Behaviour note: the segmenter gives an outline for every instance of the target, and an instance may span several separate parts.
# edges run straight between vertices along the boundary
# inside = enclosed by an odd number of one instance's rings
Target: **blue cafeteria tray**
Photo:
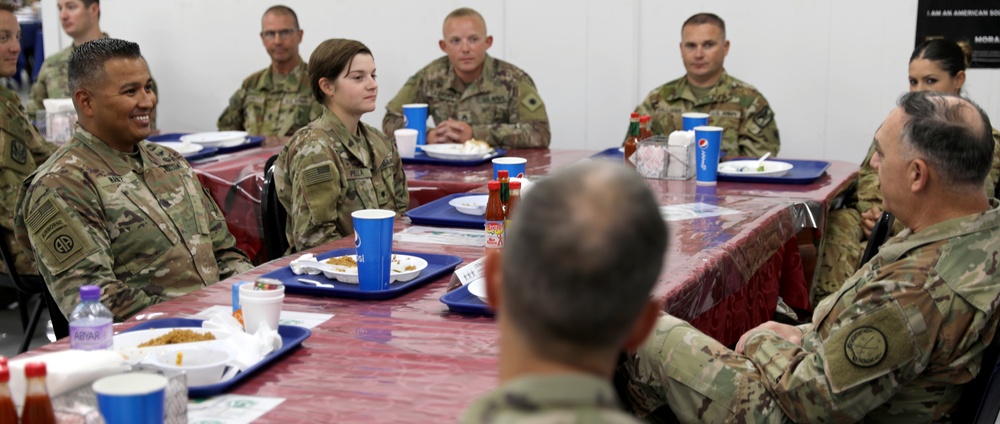
[[[471,160],[452,160],[435,158],[427,155],[423,152],[418,150],[413,158],[400,158],[404,164],[423,164],[434,165],[457,166],[475,166],[492,161],[492,159],[505,155],[507,151],[499,148],[494,150],[494,154]]]
[[[446,196],[405,212],[414,224],[421,225],[484,229],[485,221],[485,215],[470,215],[459,212],[454,207],[449,204],[449,201],[455,198],[469,196],[481,196],[484,194],[468,193],[460,193]]]
[[[467,284],[462,286],[444,295],[440,299],[441,302],[447,305],[450,310],[454,312],[466,314],[493,315],[494,313],[487,304],[476,296],[469,292]]]
[[[213,152],[213,154],[224,154],[260,146],[266,137],[260,136],[248,136],[248,142],[239,145],[224,147],[210,147],[217,150]],[[164,134],[161,134],[147,138],[148,141],[155,142],[180,142],[180,137],[191,133],[168,133]],[[203,158],[208,156],[201,156],[197,159]],[[188,158],[189,161],[194,159]]]
[[[830,167],[830,162],[825,161],[805,160],[783,159],[775,159],[775,161],[791,163],[794,167],[784,175],[780,176],[726,175],[718,174],[718,181],[731,182],[760,183],[789,184],[809,184],[815,181],[824,175],[826,170]]]

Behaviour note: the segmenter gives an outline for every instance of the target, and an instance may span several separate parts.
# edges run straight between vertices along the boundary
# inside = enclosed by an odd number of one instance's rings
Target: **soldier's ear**
[[[79,113],[88,117],[93,117],[95,109],[94,100],[94,96],[88,91],[86,89],[80,88],[73,93],[74,104]]]
[[[320,88],[327,97],[332,97],[335,92],[335,83],[331,81],[327,78],[324,77],[319,80],[319,84],[318,84]]]

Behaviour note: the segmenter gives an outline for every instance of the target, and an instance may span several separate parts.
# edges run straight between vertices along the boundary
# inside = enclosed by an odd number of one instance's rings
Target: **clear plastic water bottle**
[[[72,312],[69,317],[70,342],[72,349],[81,350],[97,350],[110,349],[113,345],[113,333],[112,329],[113,315],[111,311],[100,302],[101,291],[99,286],[85,285],[80,287],[80,295],[81,301]]]

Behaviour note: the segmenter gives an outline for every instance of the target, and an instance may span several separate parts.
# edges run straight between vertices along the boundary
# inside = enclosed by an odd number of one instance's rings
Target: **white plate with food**
[[[183,156],[189,156],[197,153],[205,148],[201,145],[183,142],[158,142],[157,144],[171,149],[176,151]]]
[[[358,284],[358,273],[356,255],[343,255],[320,261],[320,266],[316,266],[328,279],[334,279],[341,282],[354,284]],[[424,259],[416,256],[393,254],[390,265],[390,283],[397,281],[409,281],[417,277],[423,269],[427,268],[428,262]]]
[[[180,142],[190,143],[208,147],[229,147],[241,144],[247,140],[248,133],[241,131],[221,131],[217,132],[207,132],[188,134],[180,137]]]
[[[470,293],[478,297],[482,302],[487,303],[488,297],[487,295],[485,278],[480,278],[473,281],[468,284],[467,288]]]
[[[494,149],[485,142],[473,139],[461,144],[454,143],[438,144],[429,144],[421,146],[425,154],[434,158],[449,160],[477,160],[494,153]]]
[[[720,163],[718,167],[718,173],[722,175],[731,176],[757,176],[776,177],[784,175],[793,168],[792,164],[786,162],[766,160],[760,165],[763,169],[760,169],[757,164],[759,160],[736,160]]]
[[[485,215],[489,195],[476,195],[474,196],[464,196],[455,198],[449,201],[449,205],[453,206],[460,213],[471,215]]]
[[[138,362],[144,360],[148,355],[153,354],[182,345],[190,347],[201,346],[214,346],[230,336],[229,332],[219,329],[210,329],[186,327],[179,327],[175,328],[160,328],[119,333],[113,337],[113,350],[119,353],[129,362]]]

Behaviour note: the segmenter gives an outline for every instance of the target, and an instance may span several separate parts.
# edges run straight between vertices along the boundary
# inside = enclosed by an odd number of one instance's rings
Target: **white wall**
[[[552,148],[600,149],[621,143],[630,110],[653,88],[684,73],[678,47],[681,22],[701,10],[715,12],[726,20],[731,47],[725,66],[731,74],[756,86],[771,101],[782,136],[781,157],[862,161],[875,130],[900,94],[907,89],[907,62],[915,38],[916,2],[912,0],[863,1],[859,0],[673,1],[645,0],[491,0],[477,2],[453,0],[279,0],[296,10],[305,33],[300,53],[307,60],[313,48],[326,38],[355,38],[367,44],[375,54],[380,84],[379,109],[363,117],[365,122],[380,127],[385,105],[413,72],[441,54],[437,46],[443,17],[456,7],[468,5],[483,13],[495,42],[489,53],[514,63],[532,75],[548,108],[553,134]],[[215,121],[243,77],[269,64],[259,38],[261,13],[278,0],[102,0],[102,29],[110,35],[139,42],[160,87],[159,126],[168,131],[214,131]],[[966,90],[1000,126],[1000,70],[969,70]],[[70,44],[57,22],[55,0],[42,0],[47,54]]]

